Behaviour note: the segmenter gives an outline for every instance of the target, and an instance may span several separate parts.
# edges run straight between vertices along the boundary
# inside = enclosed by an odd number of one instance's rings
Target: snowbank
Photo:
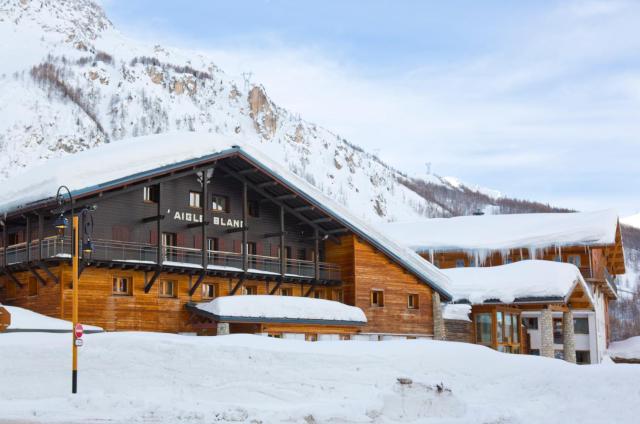
[[[636,360],[640,363],[640,336],[635,336],[622,341],[612,342],[607,350],[608,355],[615,360],[616,359]]]
[[[471,305],[465,304],[446,304],[443,308],[443,318],[448,320],[452,320],[471,321],[469,317],[471,310]]]
[[[503,354],[478,345],[422,340],[375,342],[336,341],[306,342],[245,335],[218,337],[199,337],[146,333],[104,333],[85,336],[85,342],[79,353],[79,391],[74,396],[70,392],[70,353],[68,336],[60,334],[29,333],[0,335],[0,421],[52,423],[198,423],[444,423],[451,424],[484,423],[637,423],[640,407],[637,397],[640,368],[634,365],[578,366],[559,360],[532,356]],[[398,377],[411,378],[412,384],[399,385]]]
[[[471,216],[429,219],[417,221],[392,223],[386,226],[386,230],[391,236],[416,250],[421,252],[438,251],[501,251],[517,248],[526,248],[534,251],[538,249],[562,246],[614,244],[618,220],[617,213],[613,210],[592,212],[524,214]]]
[[[589,297],[593,305],[594,302],[591,293],[578,268],[571,264],[566,263],[538,260],[526,260],[505,265],[490,267],[478,267],[443,269],[442,271],[450,278],[452,291],[455,300],[467,300],[473,304],[479,304],[489,300],[496,299],[504,303],[512,303],[519,298],[555,298],[566,299],[572,292],[576,284],[580,284]]]
[[[72,328],[72,324],[70,321],[49,317],[23,308],[3,305],[4,307],[11,315],[11,323],[6,332],[71,332]],[[86,332],[102,332],[103,328],[82,324]]]
[[[289,320],[320,320],[359,323],[365,324],[367,319],[364,313],[360,308],[343,304],[339,302],[321,299],[289,296],[248,295],[246,296],[227,296],[219,297],[209,302],[196,304],[195,307],[201,310],[215,315],[223,320],[227,319],[250,318],[258,318],[272,320],[284,319]]]
[[[346,208],[327,196],[308,182],[289,171],[260,151],[252,147],[246,138],[206,133],[168,133],[116,141],[90,150],[48,161],[0,184],[0,212],[5,212],[53,197],[60,185],[65,184],[75,197],[98,189],[117,185],[125,178],[139,178],[166,167],[179,164],[185,166],[239,150],[248,158],[284,182],[291,185],[329,213],[341,219],[346,226],[358,232],[364,237],[378,244],[379,249],[393,257],[424,280],[429,281],[445,298],[449,297],[447,279],[436,267],[425,261],[410,249],[398,243],[355,216]]]

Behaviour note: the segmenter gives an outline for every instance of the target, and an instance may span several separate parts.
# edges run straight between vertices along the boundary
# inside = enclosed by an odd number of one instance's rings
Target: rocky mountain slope
[[[494,191],[466,185],[452,177],[444,178],[433,175],[420,178],[409,177],[331,131],[306,121],[272,101],[262,86],[232,79],[216,66],[214,59],[197,53],[156,45],[147,45],[128,38],[118,32],[100,7],[90,0],[0,0],[0,105],[0,180],[20,172],[26,167],[46,159],[79,151],[122,138],[169,131],[193,131],[241,135],[254,141],[256,146],[368,221],[377,222],[440,216],[464,215],[479,211],[490,213],[543,212],[559,210],[548,205],[507,198]]]

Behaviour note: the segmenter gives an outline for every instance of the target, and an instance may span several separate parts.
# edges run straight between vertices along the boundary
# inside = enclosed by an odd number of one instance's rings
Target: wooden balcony
[[[0,247],[0,267],[14,267],[41,260],[68,260],[71,256],[71,241],[69,237],[54,236],[42,240],[42,246],[37,240],[31,242],[29,246],[24,243],[9,246],[5,251]],[[111,240],[93,240],[93,253],[83,258],[86,262],[110,262],[123,265],[157,265],[157,246],[145,243],[126,242]],[[201,249],[170,246],[163,246],[161,252],[162,266],[167,268],[202,269],[202,253]],[[229,273],[244,273],[242,253],[209,250],[205,252],[207,271],[217,271]],[[281,259],[277,257],[247,254],[247,274],[277,277],[281,275]],[[314,261],[291,259],[285,259],[284,276],[293,279],[315,279],[316,265]],[[318,280],[329,281],[341,281],[340,266],[319,261],[318,266]]]

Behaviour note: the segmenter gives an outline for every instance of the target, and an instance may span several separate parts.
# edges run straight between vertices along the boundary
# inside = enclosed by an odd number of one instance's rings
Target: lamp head
[[[68,219],[61,213],[56,219],[54,224],[55,228],[59,230],[60,231],[64,231],[69,225]]]
[[[88,238],[87,241],[83,242],[82,249],[83,253],[89,254],[93,252],[93,244],[90,238]]]

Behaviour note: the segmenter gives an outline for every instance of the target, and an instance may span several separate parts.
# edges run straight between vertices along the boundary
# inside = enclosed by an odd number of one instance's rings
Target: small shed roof
[[[593,307],[594,301],[590,290],[577,267],[567,263],[538,260],[527,260],[505,265],[490,267],[455,268],[441,270],[450,278],[454,301],[467,301],[473,304],[481,304],[489,302],[499,302],[507,304],[524,303],[568,302],[575,291],[579,291],[589,305]]]
[[[4,308],[11,314],[11,323],[6,330],[8,332],[45,332],[64,333],[72,331],[72,322],[50,317],[24,308],[4,305]],[[83,325],[84,329],[86,333],[94,333],[103,331],[102,327],[87,325]]]
[[[299,323],[333,325],[363,325],[367,323],[367,319],[364,313],[360,308],[343,304],[339,302],[321,299],[292,296],[252,295],[228,296],[219,297],[209,302],[191,304],[190,309],[196,312],[203,312],[212,319],[223,322],[258,322]]]

